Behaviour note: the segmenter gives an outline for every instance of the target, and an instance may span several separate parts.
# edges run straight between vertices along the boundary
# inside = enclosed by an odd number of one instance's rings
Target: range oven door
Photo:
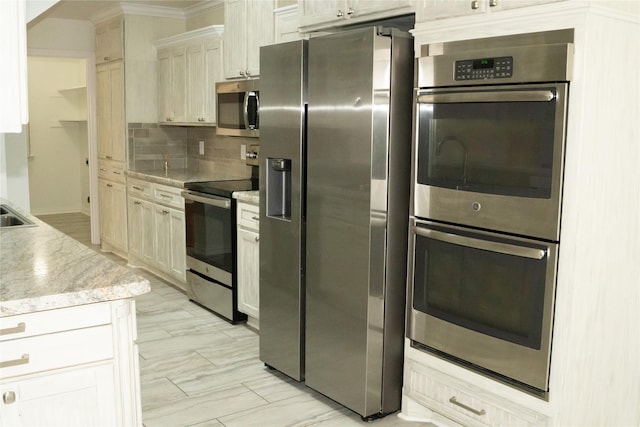
[[[492,86],[421,89],[416,90],[416,119],[414,179],[414,216],[557,241],[559,237],[560,208],[564,155],[565,125],[568,83],[552,83],[509,86]]]
[[[557,263],[557,244],[520,238],[411,219],[409,281],[410,304],[408,316],[408,338],[427,347],[541,391],[547,391]]]

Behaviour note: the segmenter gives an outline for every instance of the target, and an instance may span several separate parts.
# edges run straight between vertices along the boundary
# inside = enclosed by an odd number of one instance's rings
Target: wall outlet
[[[201,140],[199,142],[199,153],[200,155],[204,155],[205,153],[204,142],[205,141]]]
[[[246,160],[247,146],[244,144],[241,145],[240,156],[241,160]]]

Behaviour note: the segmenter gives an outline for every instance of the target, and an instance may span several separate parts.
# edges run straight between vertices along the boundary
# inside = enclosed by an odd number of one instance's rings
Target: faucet
[[[467,173],[468,151],[465,143],[456,138],[452,136],[448,136],[444,138],[437,144],[435,152],[436,155],[439,155],[443,145],[446,143],[455,143],[461,147],[464,157],[463,156],[462,173],[461,178],[464,185],[467,181]]]
[[[163,167],[163,168],[165,172],[168,171],[168,154],[164,153],[162,154],[164,162]]]

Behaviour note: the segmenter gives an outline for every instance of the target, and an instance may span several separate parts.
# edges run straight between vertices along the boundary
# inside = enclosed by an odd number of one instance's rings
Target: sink
[[[0,205],[0,228],[15,227],[20,227],[35,226],[36,224],[32,221],[28,219],[10,207],[6,205]]]

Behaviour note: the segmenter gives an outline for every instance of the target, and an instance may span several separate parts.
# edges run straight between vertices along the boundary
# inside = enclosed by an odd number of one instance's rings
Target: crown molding
[[[212,25],[209,26],[190,31],[165,38],[155,41],[154,46],[158,49],[195,40],[198,40],[207,37],[218,37],[223,35],[224,31],[224,25]]]
[[[123,14],[148,16],[155,17],[179,19],[186,19],[185,13],[182,9],[162,6],[146,5],[145,4],[118,2],[114,7],[92,16],[90,20],[95,24]]]
[[[184,14],[186,18],[191,18],[209,9],[217,7],[224,7],[224,0],[204,0],[199,3],[184,9]]]

